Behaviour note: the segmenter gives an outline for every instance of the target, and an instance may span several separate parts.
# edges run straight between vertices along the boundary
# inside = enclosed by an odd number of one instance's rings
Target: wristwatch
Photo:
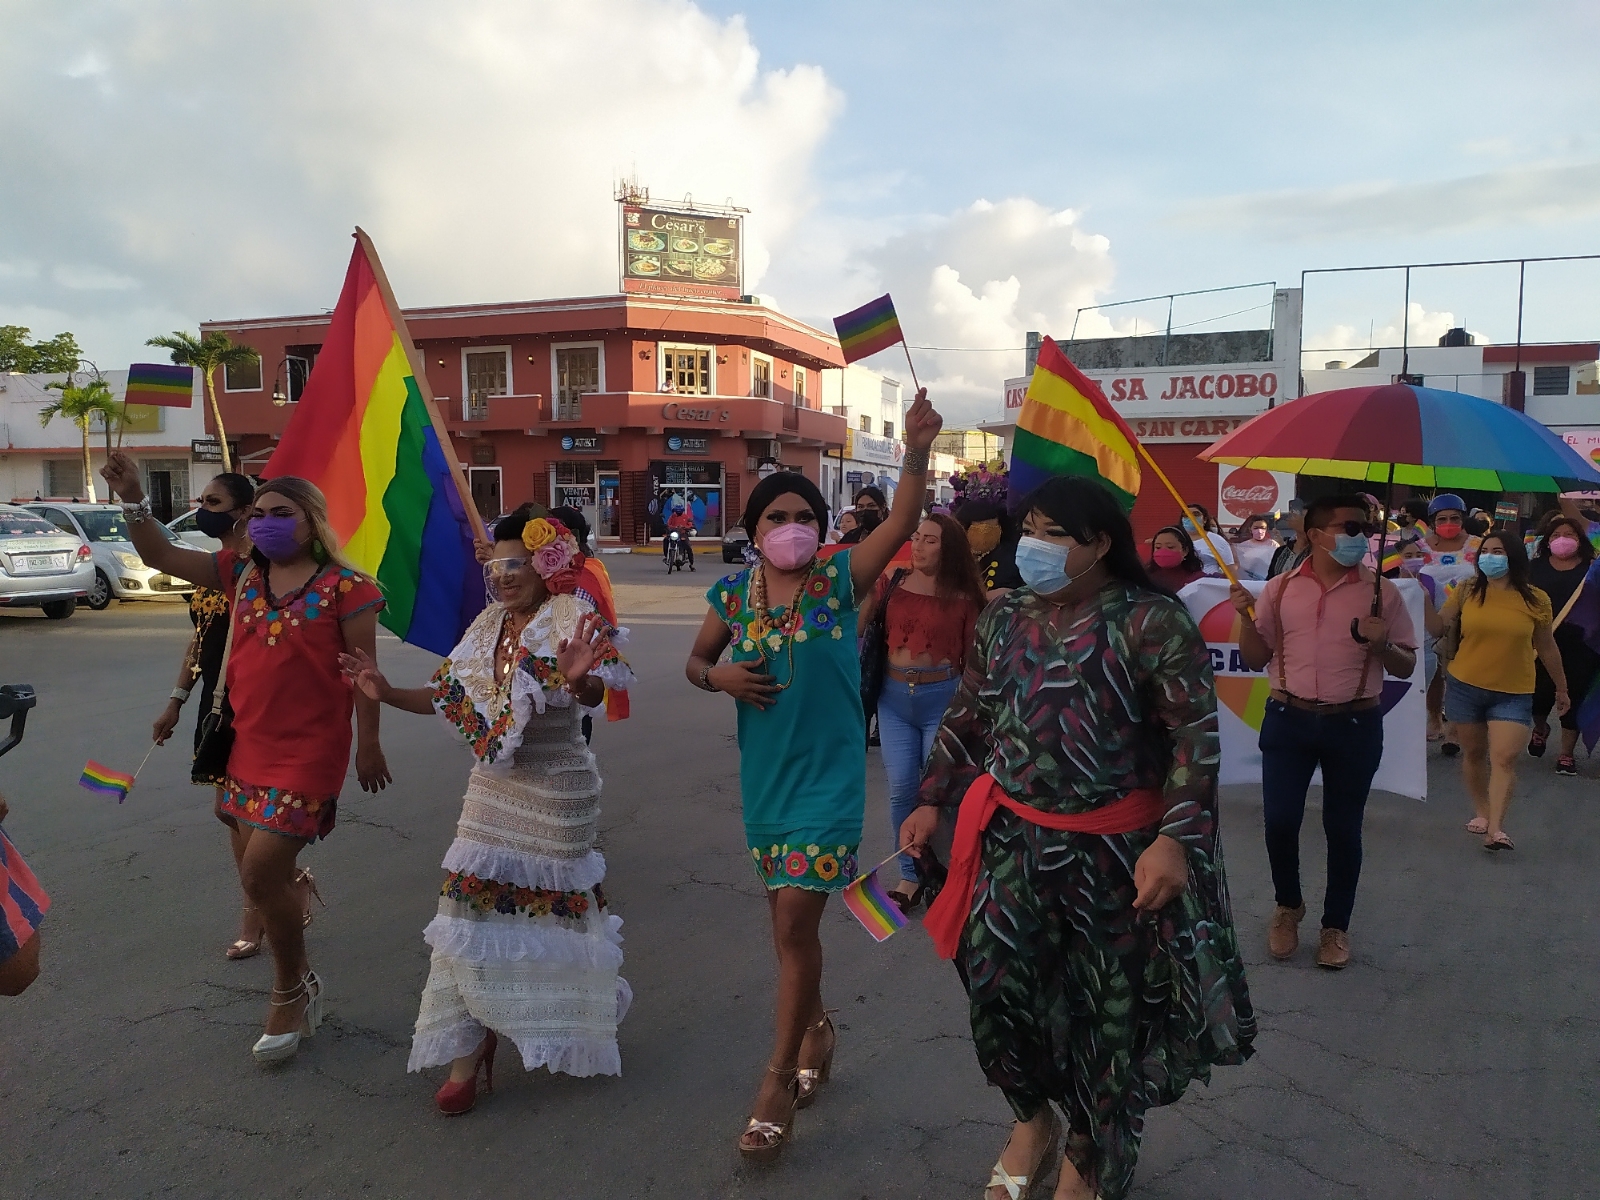
[[[721,690],[709,681],[709,674],[713,668],[710,664],[702,668],[699,680],[699,686],[702,690],[715,693]]]

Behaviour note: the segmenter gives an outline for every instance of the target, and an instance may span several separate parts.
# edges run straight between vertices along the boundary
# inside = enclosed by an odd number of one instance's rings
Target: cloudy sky
[[[1066,333],[1080,307],[1156,294],[1262,281],[1296,287],[1305,268],[1600,252],[1600,87],[1591,60],[1600,18],[1595,3],[1347,2],[1334,22],[1323,7],[1262,0],[1234,4],[961,2],[571,0],[119,0],[0,0],[0,318],[45,336],[69,328],[101,366],[131,361],[146,336],[211,318],[320,310],[334,303],[355,223],[373,233],[403,303],[418,305],[614,291],[617,274],[613,181],[633,173],[656,194],[749,207],[747,287],[818,324],[888,289],[916,346],[921,376],[958,420],[998,413],[1000,379],[1018,373],[1025,331]],[[1397,337],[1403,303],[1397,275],[1311,276],[1306,293],[1306,347],[1363,347]],[[1421,272],[1412,280],[1413,326],[1428,334],[1458,322],[1497,342],[1515,336],[1516,270],[1492,267]],[[1529,267],[1526,338],[1600,338],[1600,263]],[[1178,326],[1265,324],[1269,290],[1180,300]],[[1085,314],[1080,332],[1147,330],[1165,320],[1165,302]]]

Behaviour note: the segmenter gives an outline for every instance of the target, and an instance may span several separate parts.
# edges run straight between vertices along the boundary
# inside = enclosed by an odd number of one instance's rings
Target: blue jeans
[[[905,682],[886,677],[879,696],[878,711],[880,743],[889,786],[889,803],[892,844],[899,845],[900,827],[914,809],[923,768],[932,748],[941,720],[960,682],[959,677],[934,683],[918,684],[913,688]],[[900,855],[901,878],[914,883],[918,879],[911,855]]]
[[[1481,688],[1464,682],[1447,673],[1444,709],[1445,720],[1457,724],[1485,724],[1489,722],[1507,722],[1532,727],[1534,693],[1510,693]]]
[[[1366,800],[1383,753],[1383,717],[1378,707],[1327,716],[1268,700],[1258,743],[1263,754],[1262,785],[1265,837],[1277,903],[1289,909],[1302,905],[1299,839],[1308,787],[1318,765],[1323,772],[1323,824],[1327,845],[1326,893],[1321,927],[1348,931],[1362,862],[1362,825]]]

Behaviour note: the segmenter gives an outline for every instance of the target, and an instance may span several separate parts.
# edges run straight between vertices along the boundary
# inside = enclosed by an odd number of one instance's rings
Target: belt
[[[1297,709],[1323,715],[1335,715],[1349,712],[1370,710],[1378,707],[1381,701],[1377,696],[1340,703],[1329,703],[1305,699],[1282,692],[1273,689],[1270,694],[1271,699]]]
[[[1033,824],[1056,830],[1104,835],[1129,833],[1160,824],[1169,806],[1161,790],[1136,788],[1117,800],[1090,811],[1077,814],[1047,813],[1008,796],[990,773],[980,775],[964,795],[958,811],[948,875],[942,891],[924,914],[923,927],[932,937],[937,953],[946,960],[954,957],[971,908],[972,898],[981,871],[982,835],[996,810],[1002,806]]]
[[[946,681],[959,677],[962,668],[953,664],[947,664],[936,667],[899,667],[890,665],[886,668],[888,678],[908,683],[913,688],[918,685]]]

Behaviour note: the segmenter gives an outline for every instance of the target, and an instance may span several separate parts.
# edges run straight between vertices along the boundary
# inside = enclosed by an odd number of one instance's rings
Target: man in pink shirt
[[[1385,671],[1409,679],[1415,667],[1417,637],[1397,588],[1383,583],[1381,615],[1372,616],[1375,575],[1361,564],[1373,531],[1365,501],[1358,495],[1343,495],[1316,500],[1306,509],[1304,525],[1312,554],[1296,569],[1270,580],[1258,599],[1236,584],[1231,597],[1241,616],[1241,656],[1252,670],[1266,669],[1272,686],[1261,729],[1263,816],[1277,905],[1268,928],[1268,951],[1279,960],[1290,958],[1299,946],[1298,926],[1305,913],[1299,873],[1299,838],[1308,787],[1318,766],[1323,773],[1323,824],[1327,842],[1327,882],[1317,965],[1336,970],[1350,959],[1348,931],[1362,860],[1361,830],[1365,803],[1384,748],[1380,696]]]

